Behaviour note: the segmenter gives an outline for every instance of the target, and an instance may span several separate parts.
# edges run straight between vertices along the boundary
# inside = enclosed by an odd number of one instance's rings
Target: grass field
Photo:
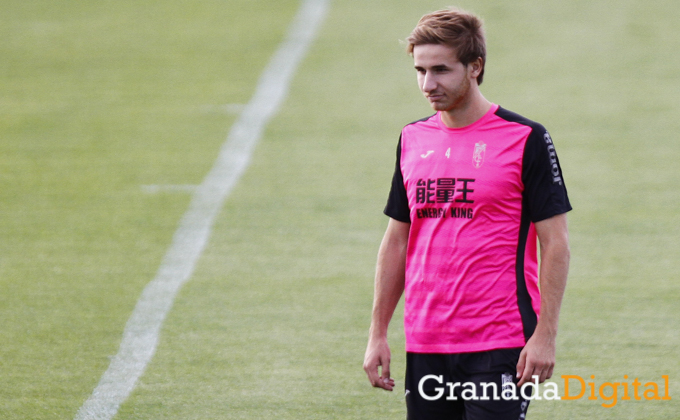
[[[249,101],[261,72],[280,42],[300,3],[289,0],[168,1],[64,2],[0,0],[0,320],[0,419],[72,419],[97,384],[119,346],[124,326],[144,286],[153,278],[192,196],[190,186],[201,184],[242,105]],[[296,75],[289,97],[259,143],[249,169],[225,204],[192,280],[182,289],[165,323],[157,353],[116,419],[331,419],[404,418],[402,391],[387,394],[370,387],[361,368],[370,315],[374,258],[387,221],[382,212],[391,177],[396,140],[401,126],[432,113],[416,87],[411,61],[400,44],[423,13],[448,5],[433,1],[335,0],[322,30]],[[562,314],[555,381],[562,375],[596,376],[596,384],[638,378],[644,383],[669,375],[671,401],[619,401],[614,408],[602,408],[603,400],[535,401],[529,410],[531,419],[680,419],[680,287],[680,169],[680,72],[680,7],[673,1],[463,1],[456,3],[485,17],[490,57],[482,90],[487,98],[546,125],[555,139],[574,210],[570,215],[572,267]],[[398,312],[390,334],[398,390],[403,389],[403,336]]]

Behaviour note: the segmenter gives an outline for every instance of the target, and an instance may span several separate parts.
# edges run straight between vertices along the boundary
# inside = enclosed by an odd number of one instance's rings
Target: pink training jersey
[[[571,210],[552,139],[543,126],[493,104],[481,119],[467,127],[452,129],[443,125],[439,114],[408,125],[403,129],[399,143],[397,165],[385,213],[393,219],[411,223],[406,265],[405,302],[406,351],[418,353],[463,353],[524,346],[535,329],[540,309],[540,295],[538,283],[537,241],[533,223]]]

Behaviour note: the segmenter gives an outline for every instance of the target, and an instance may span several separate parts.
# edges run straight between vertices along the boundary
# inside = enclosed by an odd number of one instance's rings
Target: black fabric
[[[526,212],[523,211],[521,219],[517,253],[516,254],[516,270],[517,302],[522,322],[524,338],[526,342],[533,334],[537,325],[537,321],[538,317],[532,305],[532,299],[527,287],[525,273],[525,264],[526,246],[531,222]]]
[[[466,381],[475,384],[476,394],[481,399],[485,390],[481,383],[496,384],[497,394],[500,398],[503,388],[503,377],[516,384],[516,367],[522,348],[515,348],[473,353],[447,354],[429,354],[407,353],[406,386],[405,396],[407,407],[407,420],[517,420],[525,417],[529,402],[522,398],[518,388],[516,394],[519,398],[515,400],[495,399],[491,388],[487,389],[488,400],[476,400],[464,399],[463,392]],[[419,388],[419,384],[426,375],[441,375],[442,383],[433,379],[428,379],[423,382],[423,392],[432,399],[440,393],[435,388],[444,388],[443,394],[437,400],[429,400],[422,397]],[[459,387],[453,387],[453,395],[447,383],[460,383]],[[452,395],[458,399],[451,399]]]
[[[522,167],[522,181],[524,185],[523,200],[523,211],[526,211],[530,220],[535,223],[572,210],[568,197],[567,192],[558,158],[550,135],[542,125],[510,111],[499,107],[495,114],[504,120],[528,126],[532,129],[525,144]]]
[[[401,136],[397,145],[396,166],[392,181],[391,189],[388,198],[387,204],[383,212],[388,216],[396,220],[407,223],[411,223],[410,215],[410,211],[407,194],[404,184],[403,176],[400,163],[401,161]]]
[[[557,155],[552,139],[547,131],[543,126],[520,115],[499,107],[495,114],[502,119],[530,127],[531,131],[525,144],[522,166],[522,181],[524,185],[521,219],[516,263],[518,308],[522,319],[524,336],[527,341],[532,336],[537,324],[537,315],[533,308],[531,297],[527,290],[524,265],[527,241],[531,222],[535,223],[572,210],[568,197]]]

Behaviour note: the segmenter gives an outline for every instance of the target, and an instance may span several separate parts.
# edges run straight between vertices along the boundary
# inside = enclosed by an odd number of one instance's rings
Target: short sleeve
[[[401,137],[397,147],[396,163],[390,191],[384,213],[388,216],[396,220],[407,223],[411,223],[407,192],[404,183],[401,167]]]
[[[572,208],[570,204],[558,157],[551,137],[545,128],[539,124],[535,124],[526,142],[523,159],[522,179],[524,186],[524,194],[523,201],[531,222],[537,222],[570,211]]]

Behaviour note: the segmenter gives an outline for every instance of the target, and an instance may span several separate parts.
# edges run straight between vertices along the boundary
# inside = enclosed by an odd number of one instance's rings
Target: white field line
[[[154,279],[146,286],[125,328],[118,353],[113,357],[107,370],[89,398],[76,414],[75,420],[94,419],[110,419],[115,416],[120,406],[127,398],[155,353],[162,324],[180,288],[191,277],[196,264],[209,238],[214,220],[221,208],[224,201],[248,165],[253,150],[267,123],[276,113],[287,93],[291,79],[313,40],[329,8],[329,0],[303,0],[284,40],[261,75],[254,95],[232,127],[213,167],[204,180],[195,190],[188,210],[184,215]]]

